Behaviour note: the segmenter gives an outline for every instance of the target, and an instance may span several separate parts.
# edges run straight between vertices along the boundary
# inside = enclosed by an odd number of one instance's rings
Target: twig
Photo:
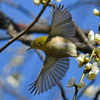
[[[78,25],[74,22],[76,30],[75,36],[73,38],[72,36],[70,40],[74,43],[76,43],[74,44],[78,47],[76,48],[82,52],[87,53],[91,53],[91,52],[93,48],[93,46],[88,43],[89,42],[85,40],[87,40],[87,37],[84,35],[90,32],[89,31],[85,31],[85,32],[80,29]],[[13,24],[14,28],[17,32],[21,31],[27,27],[27,25],[23,24],[18,23],[20,24],[18,24],[14,23],[11,19],[1,12],[0,13],[1,17],[0,15],[0,28],[4,29],[8,29],[7,28],[9,24],[9,22]],[[46,24],[45,25],[37,24],[38,25],[34,25],[27,33],[29,34],[30,32],[31,34],[35,32],[36,33],[44,33],[48,34],[50,30],[50,26]]]
[[[42,9],[39,14],[33,22],[24,30],[17,36],[14,38],[10,40],[9,41],[6,45],[1,48],[0,51],[1,52],[12,43],[20,37],[25,34],[26,34],[29,29],[37,22],[44,11],[50,1],[51,0],[47,0],[49,1],[45,4],[44,5]]]
[[[4,12],[0,12],[0,28],[4,29],[8,29],[7,28],[9,24],[9,22],[12,22],[14,26],[14,28],[17,32],[20,31],[25,30],[23,29],[27,28],[28,25],[27,25],[23,23],[14,23],[14,21],[3,13]],[[27,33],[29,34],[36,33],[43,33],[48,34],[50,30],[50,25],[44,24],[46,25],[39,24],[34,25]],[[78,32],[77,30],[76,33],[74,34],[76,34],[74,38],[79,39],[81,38],[77,38],[78,35],[79,37]],[[83,34],[84,32],[86,36],[89,32],[90,31],[87,31],[81,30],[83,31]],[[78,42],[80,42],[79,40]]]
[[[79,39],[83,41],[81,41],[84,45],[79,46],[78,44],[77,46],[77,42],[76,44],[75,42],[76,46],[80,47],[78,48],[77,49],[83,52],[84,51],[86,53],[91,53],[93,49],[93,45],[92,45],[89,43],[87,38],[84,33],[75,22],[76,21],[73,21],[76,29],[76,35],[78,35],[77,38],[81,38]]]
[[[93,100],[98,100],[98,97],[100,93],[100,88],[99,90],[96,94]]]
[[[5,40],[11,39],[11,37],[2,37],[1,36],[0,41]]]
[[[67,100],[66,96],[65,98],[65,93],[61,83],[59,81],[58,85],[60,88],[62,96],[64,100]]]

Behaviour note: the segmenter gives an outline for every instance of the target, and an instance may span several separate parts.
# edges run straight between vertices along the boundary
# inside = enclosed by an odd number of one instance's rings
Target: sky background
[[[7,76],[5,74],[4,77],[5,83],[11,88],[17,90],[20,94],[24,95],[30,100],[63,100],[62,96],[60,94],[61,92],[58,85],[57,85],[47,92],[43,92],[45,93],[39,95],[33,96],[33,94],[30,95],[30,91],[28,91],[29,87],[29,83],[30,85],[37,77],[42,67],[43,62],[35,51],[34,49],[27,51],[28,46],[24,45],[20,42],[18,41],[16,41],[13,43],[8,47],[1,53],[0,54],[0,75],[2,75],[2,71],[4,70],[4,67],[8,65],[12,58],[13,58],[21,53],[17,52],[24,49],[23,60],[23,64],[18,67],[13,68]],[[68,8],[68,9],[72,15],[72,17],[81,29],[86,30],[93,30],[96,34],[98,31],[98,29],[99,17],[93,15],[93,9],[96,8],[100,11],[100,7],[94,4],[82,4],[79,2],[84,0],[73,0],[73,3],[72,0],[62,0],[61,4]],[[76,58],[70,58],[70,67],[66,75],[60,82],[61,82],[63,87],[66,94],[66,97],[70,100],[72,100],[74,93],[74,87],[70,88],[66,88],[67,84],[71,77],[75,77],[76,79],[76,83],[78,83],[83,71],[84,67],[82,68],[78,68],[78,62],[74,59]],[[29,24],[35,19],[26,15],[19,10],[10,6],[3,2],[1,4],[1,11],[9,17],[15,22],[18,23],[22,23]],[[36,17],[39,13],[42,7],[42,5],[38,6],[34,5],[34,4],[32,0],[10,0],[16,3],[26,9],[30,12],[35,14]],[[16,72],[22,73],[21,74],[23,78],[18,87],[14,87],[7,82],[7,77]],[[51,8],[49,7],[48,6],[41,17],[41,19],[47,19],[48,21],[49,26],[51,21],[51,16],[50,14]],[[3,91],[2,94],[3,97],[4,95],[4,100],[19,100],[9,93],[5,91]],[[99,76],[100,78],[100,74],[98,74],[95,82],[94,83],[95,86],[99,85],[100,81]],[[5,41],[0,41],[0,48],[5,45],[8,41],[9,40],[3,40]],[[46,34],[33,34],[32,38],[34,39],[34,38],[45,35]],[[1,36],[6,35],[6,30],[4,30],[0,29],[0,34]],[[88,98],[84,96],[83,96],[78,100],[92,100]],[[84,79],[86,86],[90,81],[86,79],[86,77]],[[59,3],[58,3],[53,0],[57,5],[59,5]],[[46,55],[41,51],[44,56]],[[92,0],[86,0],[89,1],[94,1]]]

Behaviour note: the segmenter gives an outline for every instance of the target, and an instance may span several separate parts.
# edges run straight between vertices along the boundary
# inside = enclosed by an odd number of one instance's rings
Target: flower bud
[[[73,87],[76,83],[76,81],[74,77],[72,77],[68,82],[67,87]]]
[[[88,34],[88,39],[91,44],[95,44],[94,32],[91,30]]]
[[[83,59],[87,62],[89,61],[89,58],[88,59],[87,57]]]
[[[54,1],[60,2],[63,0],[56,0]]]
[[[87,79],[91,81],[91,80],[95,79],[97,74],[91,71],[86,75]]]
[[[39,6],[40,4],[40,0],[31,0],[33,1],[35,5]]]
[[[92,64],[91,63],[87,63],[85,67],[87,70],[92,69]]]
[[[94,9],[93,12],[94,15],[98,16],[99,15],[99,11],[96,9]]]
[[[97,56],[95,59],[96,63],[97,62],[100,60]]]
[[[86,82],[82,81],[78,83],[77,87],[80,88],[84,88],[85,87],[85,83]]]
[[[89,73],[88,72],[86,76],[88,80],[92,80],[96,78],[96,77],[99,72],[98,63],[97,62],[93,62],[91,71]]]

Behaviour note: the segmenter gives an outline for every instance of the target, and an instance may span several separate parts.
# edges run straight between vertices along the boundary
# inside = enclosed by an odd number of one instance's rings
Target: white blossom
[[[42,4],[43,2],[43,4],[47,2],[49,0],[31,0],[35,3],[34,4],[39,6],[41,2]],[[60,2],[63,0],[56,0],[54,1]],[[51,2],[52,0],[49,1]]]
[[[98,64],[95,62],[92,64],[92,68],[90,72],[89,73],[88,72],[86,76],[88,80],[92,80],[96,78],[96,77],[99,72]]]
[[[95,44],[100,45],[100,34],[98,34],[98,33],[94,35],[94,32],[91,30],[88,34],[88,40],[93,46]]]
[[[18,87],[19,85],[19,81],[12,76],[8,76],[7,78],[7,82],[11,85],[15,87]]]
[[[99,46],[100,44],[100,34],[96,33],[98,34],[95,34],[95,41]]]
[[[31,0],[35,3],[34,4],[39,6],[40,4],[40,0]]]
[[[95,44],[95,41],[94,32],[91,30],[88,35],[88,39],[91,44]]]
[[[97,74],[92,71],[91,70],[88,74],[87,72],[86,78],[87,76],[87,79],[91,81],[91,80],[95,79]]]
[[[80,82],[79,82],[77,86],[79,87],[77,88],[84,88],[85,87],[85,83],[86,82],[82,81]]]
[[[56,0],[54,1],[60,2],[63,0]]]
[[[95,38],[96,40],[100,40],[100,34],[96,33],[98,34],[95,34]]]
[[[74,77],[72,77],[68,82],[67,87],[73,87],[76,83],[76,81]]]
[[[89,60],[87,56],[88,56],[88,54],[84,55],[86,54],[81,54],[75,59],[78,61],[79,65],[77,66],[82,67],[84,62],[86,61],[87,62]]]
[[[98,16],[99,15],[99,11],[96,9],[94,9],[93,12],[94,15]]]
[[[99,70],[97,62],[94,62],[93,64],[92,71],[96,73],[97,75],[99,72]]]
[[[94,33],[93,30],[90,30],[89,34],[88,32],[88,38],[94,37]]]
[[[88,70],[92,68],[92,64],[91,63],[87,63],[86,66],[87,71]]]
[[[6,81],[11,85],[14,87],[18,87],[20,84],[20,82],[24,80],[24,76],[22,74],[18,73],[14,73],[14,74],[8,76]]]

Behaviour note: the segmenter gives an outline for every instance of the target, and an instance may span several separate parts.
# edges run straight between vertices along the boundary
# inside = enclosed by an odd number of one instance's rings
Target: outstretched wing
[[[60,79],[61,80],[63,77],[63,75],[64,77],[69,67],[69,59],[67,58],[56,58],[48,56],[46,56],[46,60],[45,60],[41,71],[38,76],[38,77],[35,82],[33,82],[30,86],[32,87],[28,90],[31,90],[31,93],[35,91],[34,96],[38,91],[38,95],[41,93],[39,92],[43,93],[44,91],[48,91],[48,89],[50,89],[58,83]]]
[[[50,36],[61,36],[67,38],[70,36],[74,36],[75,34],[75,30],[74,23],[73,23],[71,15],[67,9],[66,7],[64,10],[62,10],[64,6],[60,7],[62,6],[60,4],[58,8],[55,8],[55,10],[53,9],[52,19],[51,28],[49,35]]]

